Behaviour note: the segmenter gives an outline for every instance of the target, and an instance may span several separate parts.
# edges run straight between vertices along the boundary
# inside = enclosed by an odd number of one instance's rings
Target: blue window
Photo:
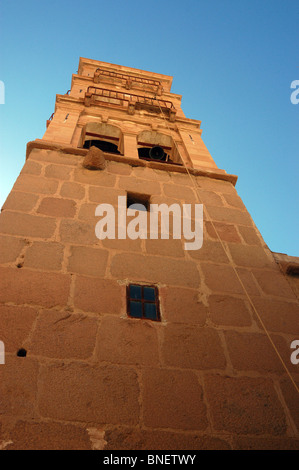
[[[127,287],[127,312],[128,316],[135,318],[141,318],[156,321],[160,321],[159,301],[158,294],[158,290],[156,286],[147,286],[135,284],[129,284]]]

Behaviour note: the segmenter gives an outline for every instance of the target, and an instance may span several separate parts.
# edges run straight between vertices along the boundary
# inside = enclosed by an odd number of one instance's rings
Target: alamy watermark
[[[292,353],[290,357],[291,363],[295,365],[298,365],[299,363],[299,340],[294,340],[293,342],[292,340],[291,346],[290,344],[291,349],[295,349]]]
[[[110,204],[99,204],[96,208],[95,215],[103,218],[96,224],[95,231],[97,238],[101,239],[124,239],[128,238],[133,240],[140,239],[158,239],[160,234],[161,239],[170,239],[170,226],[172,225],[172,239],[185,239],[184,248],[187,250],[197,250],[201,248],[203,243],[203,204],[182,204],[174,203],[168,206],[166,203],[158,204],[150,204],[148,211],[144,204],[136,203],[127,208],[126,204],[128,199],[124,196],[119,196],[118,201],[117,214],[114,206]],[[128,216],[131,220],[127,222]],[[172,224],[170,222],[172,217]]]
[[[0,365],[3,364],[5,364],[5,349],[4,342],[0,340]]]
[[[291,103],[295,105],[299,103],[299,80],[295,80],[291,82],[291,86],[289,87],[292,89],[296,89],[291,93],[290,97]]]

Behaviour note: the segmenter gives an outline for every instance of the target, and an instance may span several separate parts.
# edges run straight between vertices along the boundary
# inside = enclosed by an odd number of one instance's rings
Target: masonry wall
[[[129,191],[151,195],[151,202],[198,202],[189,175],[158,170],[109,161],[105,171],[90,171],[82,168],[82,156],[50,150],[33,149],[0,214],[0,338],[6,346],[5,365],[0,365],[0,449],[192,449],[299,448],[298,394],[283,368],[250,305],[233,267],[235,267],[283,359],[299,385],[299,370],[290,361],[290,342],[299,338],[298,301],[294,289],[265,244],[231,182],[192,176],[204,207],[204,244],[199,251],[185,251],[181,240],[98,240],[95,235],[95,207],[102,202],[116,205],[118,196]],[[154,283],[159,286],[162,322],[153,322],[128,318],[126,312],[126,286],[129,281]],[[208,214],[227,250],[227,254],[218,239]],[[26,357],[17,357],[20,347],[27,351]]]

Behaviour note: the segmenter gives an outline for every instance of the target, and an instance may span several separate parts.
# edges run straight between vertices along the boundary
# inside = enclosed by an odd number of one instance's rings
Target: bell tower
[[[78,73],[73,75],[71,88],[66,95],[57,95],[56,100],[55,111],[47,122],[47,128],[42,142],[53,142],[78,148],[87,148],[91,145],[95,145],[108,153],[121,154],[124,162],[128,158],[143,159],[148,160],[150,147],[159,146],[165,149],[165,159],[157,157],[151,160],[159,159],[180,165],[184,163],[191,167],[221,174],[227,173],[217,168],[201,137],[200,121],[186,118],[181,108],[181,96],[170,92],[172,81],[172,77],[116,65],[80,58]]]
[[[235,188],[237,177],[219,169],[203,142],[200,121],[187,118],[181,108],[181,95],[170,92],[173,77],[80,57],[78,72],[72,76],[71,89],[64,95],[56,95],[55,111],[47,122],[44,137],[28,143],[25,164],[2,209],[0,216],[0,340],[6,355],[0,366],[0,449],[68,449],[127,450],[242,449],[294,449],[299,447],[298,392],[299,374],[294,341],[299,340],[298,277],[299,259],[272,253],[265,243]],[[200,249],[186,250],[184,240],[170,231],[169,238],[151,237],[149,231],[142,237],[98,237],[96,233],[100,204],[108,205],[119,212],[119,201],[124,201],[126,211],[134,204],[142,205],[145,219],[149,220],[151,205],[177,206],[203,204],[203,243]],[[116,229],[123,229],[124,219],[115,219]],[[174,227],[174,218],[169,220],[169,228]]]

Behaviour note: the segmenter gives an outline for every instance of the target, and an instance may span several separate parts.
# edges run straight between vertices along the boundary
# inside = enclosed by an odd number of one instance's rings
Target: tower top
[[[173,78],[172,76],[157,73],[143,70],[126,66],[119,65],[101,61],[80,57],[79,61],[78,72],[79,75],[88,76],[89,73],[90,77],[98,67],[102,70],[109,72],[109,71],[113,72],[117,71],[120,73],[128,74],[133,77],[159,81],[162,83],[164,90],[170,92],[172,84]]]
[[[162,170],[184,172],[188,166],[190,171],[196,171],[209,176],[236,182],[236,176],[227,174],[225,170],[218,168],[201,137],[201,121],[187,118],[181,107],[182,95],[171,92],[172,76],[121,65],[80,57],[77,73],[73,74],[70,91],[63,95],[56,95],[55,111],[47,123],[47,129],[39,144],[45,145],[69,147],[71,152],[82,154],[92,146],[98,147],[111,159],[120,159],[125,163],[140,165],[160,165]],[[152,147],[159,147],[155,152],[151,152]]]

